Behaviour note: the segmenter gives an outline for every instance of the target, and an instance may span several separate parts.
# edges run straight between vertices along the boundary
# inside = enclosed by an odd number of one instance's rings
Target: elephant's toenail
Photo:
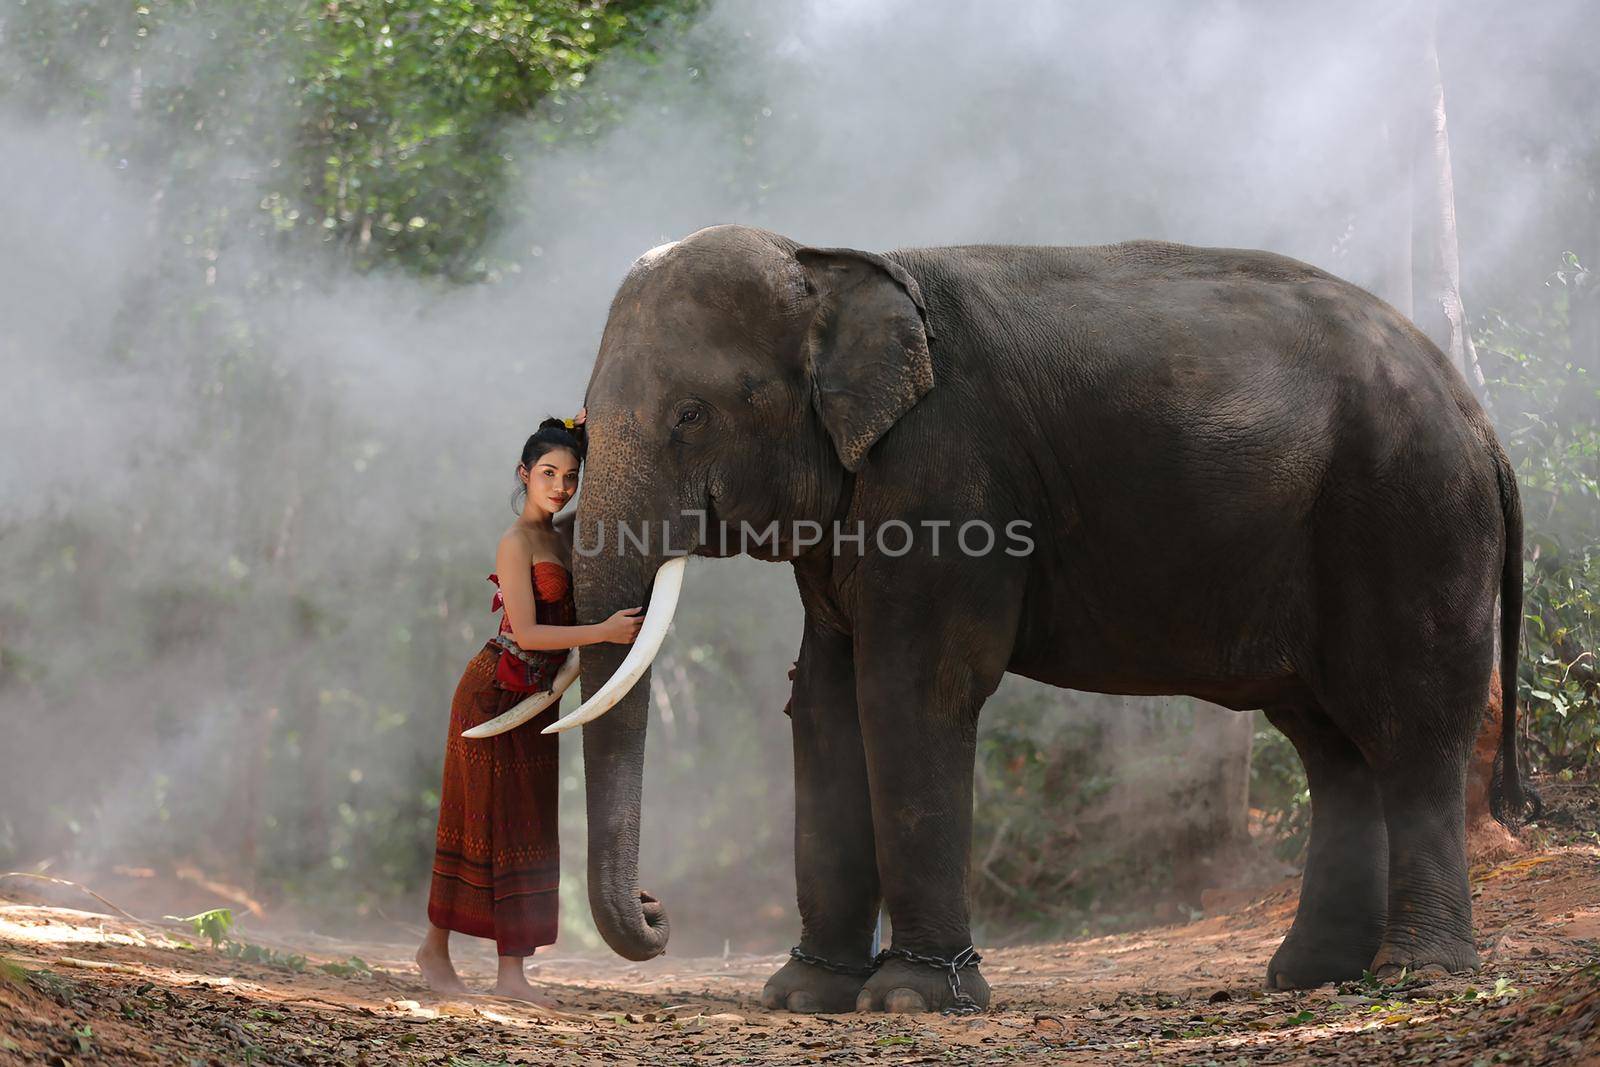
[[[884,1011],[892,1013],[916,1013],[925,1012],[929,1010],[926,1000],[919,992],[906,988],[897,988],[888,992],[884,999]]]
[[[789,1011],[800,1013],[815,1013],[818,1009],[816,999],[809,991],[798,990],[790,993],[787,999],[787,1007]]]
[[[855,1006],[856,1012],[869,1012],[873,1010],[872,995],[869,989],[863,988],[858,994]]]

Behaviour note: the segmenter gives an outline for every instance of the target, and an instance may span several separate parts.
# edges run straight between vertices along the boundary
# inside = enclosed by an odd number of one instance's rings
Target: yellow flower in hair
[[[569,429],[575,428],[575,420],[572,418],[563,419],[564,425]]]

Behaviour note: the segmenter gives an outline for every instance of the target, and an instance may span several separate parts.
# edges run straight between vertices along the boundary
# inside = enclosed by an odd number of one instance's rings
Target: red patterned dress
[[[559,714],[556,705],[508,732],[484,739],[461,738],[462,731],[506,712],[532,692],[548,689],[569,650],[541,650],[516,658],[492,640],[468,664],[453,695],[427,918],[435,927],[495,940],[500,956],[525,956],[556,940],[558,920],[559,846],[557,821],[559,736],[540,733]],[[536,560],[531,566],[537,623],[572,626],[576,616],[569,573],[558,563]],[[499,633],[510,634],[510,622],[502,615]],[[504,603],[497,590],[491,610],[500,610]],[[508,673],[517,678],[517,688],[505,688]],[[511,671],[497,670],[503,658]]]

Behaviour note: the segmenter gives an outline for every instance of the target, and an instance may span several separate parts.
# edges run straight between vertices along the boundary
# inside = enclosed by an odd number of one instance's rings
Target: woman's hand
[[[642,607],[619,610],[598,626],[602,641],[623,644],[631,644],[637,636],[642,625],[643,616],[632,613],[642,612]]]
[[[586,406],[580,408],[580,410],[574,418],[574,425],[583,425],[586,421]]]

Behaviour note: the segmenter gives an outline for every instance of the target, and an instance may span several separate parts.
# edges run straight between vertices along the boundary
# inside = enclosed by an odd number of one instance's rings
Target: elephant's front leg
[[[795,760],[795,860],[798,902],[802,923],[799,953],[767,981],[761,1000],[766,1008],[802,1012],[845,1012],[853,1010],[869,971],[871,939],[881,903],[865,760],[858,718],[850,637],[807,623],[790,702]]]
[[[1006,583],[984,579],[964,596],[959,580],[937,583],[945,603],[906,602],[857,629],[857,690],[869,770],[880,876],[893,930],[891,953],[859,993],[857,1009],[905,1012],[988,1007],[990,988],[966,952],[971,948],[968,895],[976,731],[980,709],[1004,673],[1014,631],[1015,610],[1004,601]]]

